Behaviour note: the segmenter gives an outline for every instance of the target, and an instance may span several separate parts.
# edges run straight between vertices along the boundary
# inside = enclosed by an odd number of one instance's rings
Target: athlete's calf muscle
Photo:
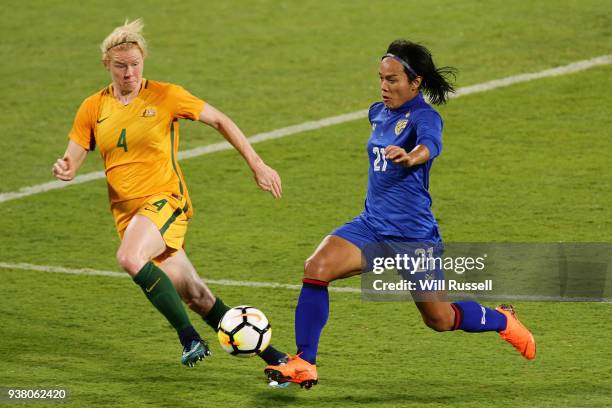
[[[193,311],[203,316],[207,315],[215,303],[216,298],[207,286],[202,280],[186,255],[185,251],[181,249],[173,256],[161,263],[160,267],[168,275],[185,303]]]

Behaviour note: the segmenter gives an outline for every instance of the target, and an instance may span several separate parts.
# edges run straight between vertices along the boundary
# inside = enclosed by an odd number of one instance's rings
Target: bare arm
[[[63,158],[57,159],[52,168],[53,175],[60,180],[67,181],[74,179],[75,175],[87,156],[87,150],[82,147],[78,144],[71,140],[70,140]]]
[[[252,147],[246,137],[237,125],[227,116],[222,112],[207,103],[200,114],[199,121],[212,127],[222,134],[227,141],[241,154],[253,172],[254,177],[259,187],[266,191],[270,191],[274,198],[280,198],[282,194],[281,180],[277,172],[273,169],[265,164]]]
[[[417,145],[413,150],[408,153],[401,147],[390,145],[385,148],[385,154],[387,159],[391,159],[396,164],[400,164],[406,167],[411,167],[422,164],[428,161],[430,157],[429,149],[424,145]]]

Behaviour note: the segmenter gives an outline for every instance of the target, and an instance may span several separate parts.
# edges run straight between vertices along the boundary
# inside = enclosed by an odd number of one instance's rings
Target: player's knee
[[[307,278],[319,280],[329,282],[335,279],[333,271],[330,264],[324,258],[320,257],[311,257],[306,260],[304,264],[304,277]]]
[[[134,276],[140,271],[147,261],[142,259],[138,256],[127,252],[120,249],[116,254],[116,258],[120,266],[127,272],[132,276]]]
[[[449,318],[446,314],[440,313],[434,313],[436,314],[423,315],[423,320],[426,325],[433,330],[439,332],[447,331],[451,330],[453,326],[453,322],[451,318]]]

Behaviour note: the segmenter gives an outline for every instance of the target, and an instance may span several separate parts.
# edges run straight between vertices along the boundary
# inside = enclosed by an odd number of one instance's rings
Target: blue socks
[[[295,331],[297,350],[300,357],[312,364],[316,364],[316,358],[320,336],[329,316],[329,305],[328,282],[304,278],[303,283],[295,313]],[[493,309],[485,307],[474,301],[463,301],[450,304],[455,312],[455,322],[453,330],[462,330],[468,332],[501,331],[506,329],[507,320],[505,315]]]
[[[301,358],[315,365],[319,341],[322,330],[328,320],[329,310],[328,282],[304,278],[303,283],[295,313],[295,331],[297,350]]]
[[[468,332],[500,331],[505,330],[507,323],[507,319],[505,315],[493,309],[487,308],[474,301],[463,301],[450,304],[455,312],[455,322],[453,330],[462,330]]]

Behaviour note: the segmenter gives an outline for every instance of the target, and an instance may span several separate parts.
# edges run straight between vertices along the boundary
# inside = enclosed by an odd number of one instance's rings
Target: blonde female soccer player
[[[71,181],[89,153],[97,147],[104,161],[111,210],[121,242],[116,255],[119,263],[140,287],[149,300],[176,330],[183,348],[181,363],[190,367],[211,353],[191,323],[180,298],[216,330],[219,321],[228,308],[202,281],[184,251],[183,244],[188,222],[194,211],[177,158],[179,139],[179,119],[197,120],[216,129],[242,156],[252,170],[257,185],[279,199],[282,193],[281,180],[276,171],[264,163],[251,146],[242,132],[232,120],[211,105],[196,97],[178,85],[150,80],[143,78],[144,61],[147,54],[142,22],[137,20],[118,27],[104,39],[101,45],[103,65],[110,74],[112,83],[84,100],[76,115],[64,156],[56,161],[51,171],[60,180]],[[269,346],[260,356],[269,363],[278,363],[286,355]]]

